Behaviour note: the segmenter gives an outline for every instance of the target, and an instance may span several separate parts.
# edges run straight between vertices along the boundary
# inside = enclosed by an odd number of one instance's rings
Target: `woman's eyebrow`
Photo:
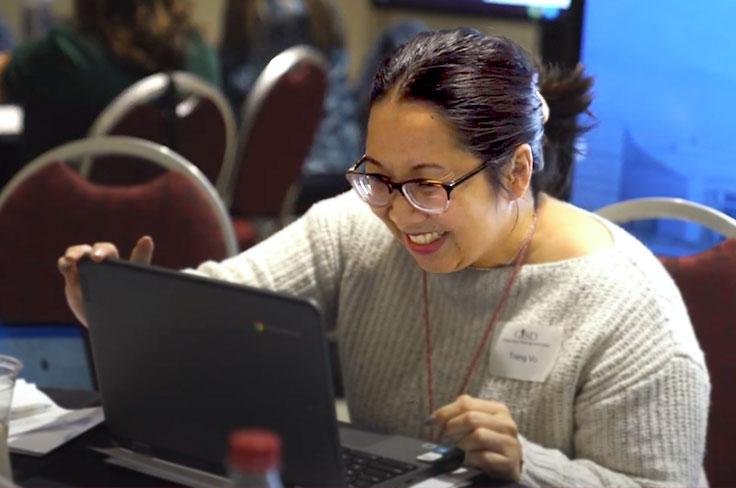
[[[376,165],[383,168],[383,165],[377,160],[371,157],[366,155],[361,159],[365,162],[368,162]]]
[[[446,170],[447,168],[442,165],[437,163],[427,162],[420,162],[411,166],[410,170],[414,171],[424,169],[433,169]],[[369,162],[384,169],[384,165],[380,163],[380,161],[366,155],[363,159],[365,162]]]
[[[447,168],[441,165],[442,164],[427,162],[424,162],[413,165],[411,169],[414,170],[428,169],[432,169],[447,170]]]

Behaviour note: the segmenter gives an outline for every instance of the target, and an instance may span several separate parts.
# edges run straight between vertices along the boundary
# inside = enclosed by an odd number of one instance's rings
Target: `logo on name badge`
[[[522,328],[514,332],[514,338],[519,340],[536,341],[538,338],[538,333]]]

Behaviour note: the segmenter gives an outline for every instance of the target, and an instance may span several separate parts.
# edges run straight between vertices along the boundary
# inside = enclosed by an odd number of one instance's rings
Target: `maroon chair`
[[[107,241],[118,243],[122,254],[127,255],[140,235],[151,235],[155,241],[154,264],[172,268],[190,267],[208,259],[222,259],[234,254],[236,245],[229,217],[214,189],[197,169],[178,155],[154,143],[126,137],[103,137],[69,143],[41,155],[15,176],[0,195],[0,276],[0,321],[7,323],[73,323],[74,319],[65,302],[62,277],[57,271],[56,262],[68,246],[77,243]],[[97,185],[82,178],[64,162],[100,153],[149,161],[168,169],[161,176],[141,184],[122,187]]]
[[[218,182],[224,168],[232,165],[236,147],[236,128],[234,116],[228,103],[219,90],[193,75],[181,71],[169,74],[163,73],[154,74],[135,83],[114,99],[95,121],[89,131],[89,137],[108,135],[132,136],[159,143],[172,149],[197,166],[213,185],[219,189]],[[79,173],[95,182],[113,185],[140,183],[161,174],[164,170],[148,164],[131,162],[122,165],[112,157],[85,161]]]
[[[327,87],[327,64],[323,56],[313,49],[305,46],[296,46],[286,50],[272,59],[256,81],[243,106],[242,119],[234,165],[223,176],[223,198],[229,203],[241,249],[251,246],[259,236],[254,229],[254,223],[275,222],[282,216],[289,192],[300,178],[303,164],[311,148],[316,131],[323,115],[323,105]]]
[[[722,234],[728,238],[713,248],[697,255],[676,258],[668,257],[660,258],[680,290],[704,354],[711,380],[712,387],[704,466],[711,487],[736,486],[736,464],[732,461],[736,448],[736,419],[729,410],[736,402],[736,390],[733,385],[736,378],[736,362],[731,355],[736,347],[736,220],[721,212],[702,205],[675,198],[643,198],[622,202],[600,209],[597,213],[618,223],[655,218],[668,218],[696,222]]]
[[[710,486],[736,486],[736,464],[732,463],[736,444],[736,420],[730,408],[736,403],[736,362],[733,355],[736,344],[736,239],[732,238],[707,251],[697,255],[678,258],[660,258],[677,284],[682,294],[702,348],[705,354],[712,385],[705,467]]]

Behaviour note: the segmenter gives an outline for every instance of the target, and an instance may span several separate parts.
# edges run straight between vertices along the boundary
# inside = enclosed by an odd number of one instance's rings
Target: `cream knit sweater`
[[[494,333],[516,324],[562,328],[562,345],[553,369],[543,383],[495,377],[488,372],[488,360],[494,353],[493,344],[484,354],[467,393],[507,404],[519,427],[525,460],[521,483],[531,486],[694,486],[700,483],[710,389],[707,369],[678,290],[664,269],[643,245],[615,225],[609,224],[615,244],[607,250],[576,259],[524,266]],[[349,193],[315,205],[305,216],[266,241],[223,263],[206,262],[197,271],[218,278],[291,293],[317,302],[338,337],[347,400],[353,423],[381,431],[427,437],[423,421],[428,416],[421,272],[409,254],[362,202]],[[435,406],[452,401],[511,269],[507,267],[487,270],[469,269],[454,273],[429,275],[430,307],[432,320]]]

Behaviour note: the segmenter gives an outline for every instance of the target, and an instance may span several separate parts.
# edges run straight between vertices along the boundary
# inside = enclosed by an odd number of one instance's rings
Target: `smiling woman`
[[[447,204],[441,206],[441,212],[429,212],[416,206],[412,198],[389,200],[386,205],[373,205],[370,199],[366,199],[376,213],[408,249],[422,268],[431,272],[450,272],[470,266],[491,267],[507,263],[513,259],[529,229],[533,218],[533,205],[530,199],[520,200],[529,181],[531,162],[528,145],[519,149],[517,173],[504,183],[518,192],[508,194],[495,191],[490,179],[472,175],[490,164],[457,143],[457,134],[448,121],[426,102],[404,101],[390,95],[385,99],[374,104],[369,121],[366,145],[368,168],[401,179],[428,179],[449,184],[454,181],[450,195],[439,185]]]
[[[403,46],[379,69],[373,88],[365,155],[346,174],[355,191],[315,205],[305,216],[262,243],[225,262],[205,262],[195,271],[209,276],[295,294],[318,303],[338,339],[347,402],[353,422],[378,431],[454,441],[465,453],[466,462],[497,478],[519,480],[526,486],[694,486],[700,484],[710,380],[679,292],[657,259],[623,229],[554,198],[555,189],[572,163],[571,143],[581,131],[575,119],[588,108],[591,80],[579,69],[567,74],[536,68],[513,41],[461,29],[422,34]],[[59,261],[71,307],[85,321],[75,265],[82,255],[101,260],[119,253],[111,243],[72,246]],[[146,237],[133,250],[134,260],[150,261],[153,243]]]

